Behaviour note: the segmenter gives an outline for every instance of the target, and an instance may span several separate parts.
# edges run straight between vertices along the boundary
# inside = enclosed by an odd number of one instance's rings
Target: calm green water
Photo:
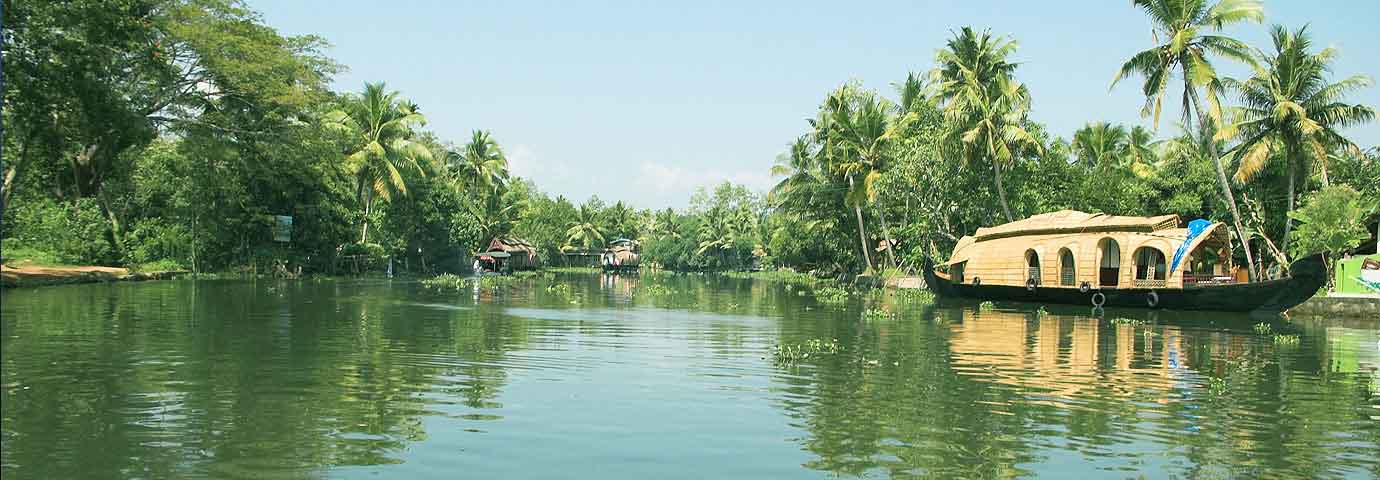
[[[1273,328],[1300,334],[1296,345],[1254,332],[1255,319],[1219,314],[1113,311],[1101,320],[1078,308],[1041,313],[1024,306],[923,305],[896,298],[854,299],[842,306],[825,305],[782,284],[696,276],[623,278],[563,274],[554,279],[534,278],[507,289],[429,290],[416,283],[376,281],[314,282],[179,281],[54,287],[3,292],[0,473],[5,479],[48,478],[818,478],[830,477],[1049,478],[1380,478],[1380,323],[1277,319]],[[837,339],[838,350],[782,364],[772,353],[772,346]],[[864,315],[865,301],[895,316]],[[1142,325],[1111,322],[1115,316],[1144,321]],[[549,284],[569,284],[570,292],[547,290]]]

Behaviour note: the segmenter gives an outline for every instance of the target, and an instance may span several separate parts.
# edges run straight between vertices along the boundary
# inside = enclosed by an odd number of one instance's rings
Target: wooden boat
[[[1311,298],[1326,283],[1326,273],[1320,254],[1294,261],[1286,278],[1251,282],[1242,268],[1232,265],[1228,230],[1222,224],[1199,219],[1182,226],[1177,215],[1146,217],[1115,216],[1067,210],[1043,214],[990,228],[981,228],[973,235],[959,239],[948,262],[923,269],[928,286],[940,295],[984,299],[1103,306],[1251,312],[1281,312]]]
[[[640,245],[636,241],[624,238],[618,238],[609,243],[607,248],[601,256],[600,263],[604,271],[623,272],[630,272],[637,271],[640,266]]]

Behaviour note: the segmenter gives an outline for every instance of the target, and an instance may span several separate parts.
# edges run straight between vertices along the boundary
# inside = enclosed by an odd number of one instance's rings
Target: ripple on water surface
[[[1254,331],[1256,320],[1221,314],[1123,311],[1098,319],[1080,311],[1009,304],[986,310],[967,304],[933,306],[879,294],[827,305],[780,284],[699,276],[635,276],[561,275],[520,279],[496,288],[436,290],[403,281],[287,282],[180,281],[125,285],[81,285],[2,292],[0,466],[4,478],[152,477],[274,478],[341,477],[451,478],[458,472],[478,477],[820,478],[837,475],[876,477],[1237,477],[1372,478],[1380,475],[1380,336],[1375,323],[1303,319],[1273,321],[1273,330],[1299,336],[1294,343]]]

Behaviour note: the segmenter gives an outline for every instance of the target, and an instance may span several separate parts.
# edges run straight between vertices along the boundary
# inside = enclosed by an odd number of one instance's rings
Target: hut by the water
[[[532,270],[540,267],[540,260],[536,247],[524,240],[515,237],[505,236],[499,236],[492,239],[485,251],[476,254],[476,263],[484,270],[497,271]]]

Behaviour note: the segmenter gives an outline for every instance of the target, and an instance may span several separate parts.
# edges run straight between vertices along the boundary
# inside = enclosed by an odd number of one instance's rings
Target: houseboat
[[[1282,312],[1312,297],[1327,281],[1321,255],[1308,256],[1292,263],[1286,278],[1251,281],[1244,268],[1232,264],[1228,230],[1222,224],[1199,219],[1182,226],[1177,214],[1148,217],[1115,216],[1067,210],[1048,213],[989,228],[979,228],[975,234],[959,239],[948,261],[923,271],[930,288],[940,295],[984,299],[1105,306],[1253,312]]]
[[[601,267],[604,271],[621,272],[628,272],[637,271],[640,265],[640,244],[634,240],[619,238],[610,242],[600,258]]]

